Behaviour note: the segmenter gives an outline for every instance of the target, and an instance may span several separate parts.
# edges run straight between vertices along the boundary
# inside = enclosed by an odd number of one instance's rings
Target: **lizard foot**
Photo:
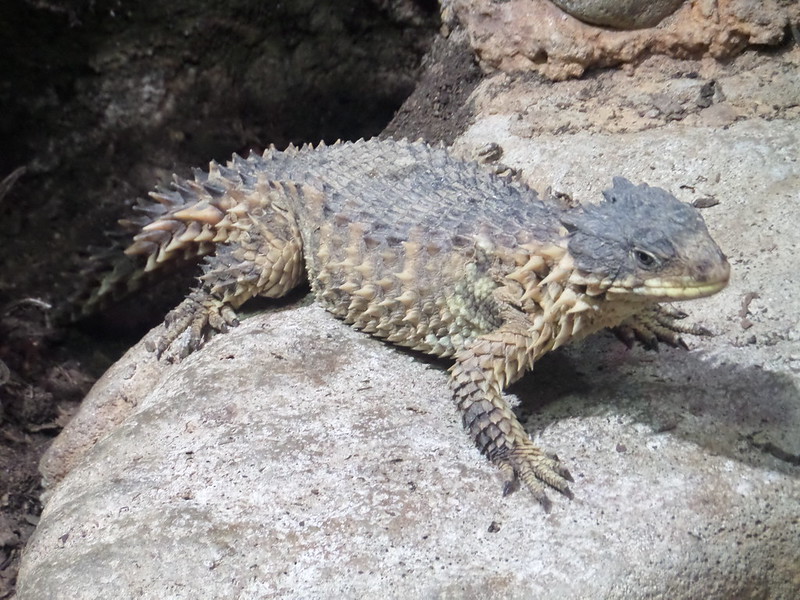
[[[505,457],[497,461],[504,476],[503,494],[507,495],[516,490],[521,482],[527,487],[546,512],[550,512],[552,504],[546,493],[546,486],[552,487],[570,499],[574,497],[569,487],[569,483],[574,481],[570,473],[560,462],[556,455],[548,455],[527,439],[516,445]]]
[[[635,341],[639,341],[646,349],[657,351],[659,342],[664,343],[670,346],[688,349],[687,345],[679,334],[686,334],[700,336],[709,336],[713,333],[705,327],[695,324],[683,324],[677,322],[687,317],[686,313],[667,305],[657,305],[648,308],[630,317],[618,326],[612,328],[612,332],[627,346],[631,348]]]
[[[164,324],[164,333],[155,343],[148,346],[148,350],[155,352],[157,357],[161,358],[174,341],[185,332],[188,332],[188,338],[177,352],[170,356],[170,360],[180,360],[201,346],[208,334],[212,330],[224,333],[231,327],[237,326],[239,322],[235,312],[228,304],[218,299],[201,290],[194,290],[187,298],[166,316]]]

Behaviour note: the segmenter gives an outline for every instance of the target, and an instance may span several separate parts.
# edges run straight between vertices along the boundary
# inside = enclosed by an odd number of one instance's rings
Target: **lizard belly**
[[[451,356],[477,336],[499,326],[500,322],[489,306],[492,284],[486,277],[477,287],[474,263],[468,254],[452,253],[444,240],[438,241],[433,236],[423,243],[417,235],[404,240],[379,236],[360,223],[350,223],[340,229],[329,223],[318,228],[307,249],[307,266],[312,287],[317,299],[331,312],[356,328],[399,345],[443,357]]]

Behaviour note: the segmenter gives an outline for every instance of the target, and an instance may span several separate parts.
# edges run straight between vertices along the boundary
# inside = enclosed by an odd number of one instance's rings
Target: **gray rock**
[[[730,289],[712,298],[687,304],[694,317],[720,333],[716,338],[695,341],[693,352],[628,350],[606,335],[546,358],[514,390],[538,443],[557,453],[575,474],[575,501],[556,496],[549,516],[524,491],[502,498],[498,474],[470,445],[450,401],[444,364],[430,363],[351,330],[314,306],[255,316],[176,366],[154,362],[139,345],[115,369],[130,376],[128,388],[102,386],[89,397],[84,412],[123,392],[128,401],[122,421],[97,441],[72,454],[74,466],[52,490],[19,574],[19,599],[343,597],[544,598],[795,598],[800,592],[797,569],[800,558],[799,376],[792,371],[790,357],[800,355],[799,304],[792,252],[800,242],[795,213],[800,170],[796,162],[800,124],[782,121],[740,122],[724,130],[673,125],[630,135],[576,135],[523,141],[508,132],[514,117],[497,115],[477,121],[463,141],[495,139],[512,165],[538,164],[561,189],[574,189],[578,198],[593,197],[611,174],[608,165],[628,165],[620,174],[671,188],[686,199],[711,193],[722,201],[703,213],[735,268]],[[750,328],[741,329],[741,297],[750,290],[760,292],[748,305]],[[138,398],[133,364],[145,369]]]
[[[716,589],[718,598],[735,596],[757,579],[759,589],[772,590],[776,598],[791,585],[783,579],[798,559],[796,503],[800,486],[789,465],[743,444],[733,433],[757,425],[776,410],[797,425],[796,390],[783,377],[720,361],[713,341],[703,352],[628,353],[610,338],[550,360],[516,390],[526,407],[549,401],[533,420],[545,446],[559,453],[576,474],[576,500],[557,499],[549,516],[524,492],[502,498],[498,474],[470,447],[448,399],[445,371],[352,331],[315,306],[253,318],[177,366],[165,366],[158,381],[123,424],[98,443],[52,492],[22,566],[17,597],[23,600],[50,598],[167,598],[362,597],[381,591],[386,597],[574,598],[637,598],[658,589],[671,598],[694,598]],[[753,386],[770,387],[769,402],[752,402]],[[145,351],[140,346],[127,360],[137,361]]]
[[[628,30],[652,27],[674,12],[683,4],[684,0],[655,0],[644,2],[640,0],[551,0],[560,8],[576,18],[587,23],[615,28]]]

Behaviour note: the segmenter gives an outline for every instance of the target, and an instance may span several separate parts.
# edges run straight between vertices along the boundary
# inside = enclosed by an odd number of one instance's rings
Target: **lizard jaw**
[[[639,294],[651,297],[661,297],[672,300],[684,300],[700,298],[710,296],[724,289],[728,282],[726,278],[725,281],[707,282],[684,285],[658,280],[647,280],[644,285],[633,292]]]
[[[728,273],[726,270],[725,277],[711,281],[698,281],[689,277],[664,279],[658,278],[653,278],[646,280],[640,285],[631,287],[621,286],[612,286],[607,291],[607,295],[632,296],[654,301],[674,301],[696,299],[710,296],[724,289],[728,283]]]

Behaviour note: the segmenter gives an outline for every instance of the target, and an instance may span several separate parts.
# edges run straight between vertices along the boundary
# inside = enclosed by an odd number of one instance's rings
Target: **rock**
[[[67,424],[62,433],[52,443],[42,458],[40,465],[45,491],[63,478],[97,442],[125,420],[138,407],[138,402],[150,392],[163,372],[163,365],[158,362],[153,354],[144,350],[142,343],[146,343],[157,334],[154,330],[107,371],[95,384],[81,406],[80,412]]]
[[[576,476],[574,501],[552,494],[554,509],[546,515],[524,490],[503,498],[498,473],[469,444],[450,401],[445,368],[355,332],[314,306],[263,314],[222,335],[178,365],[153,362],[140,344],[116,366],[118,380],[142,366],[151,370],[139,392],[127,387],[127,415],[91,443],[85,435],[62,441],[61,456],[71,456],[72,469],[50,467],[66,476],[54,485],[20,571],[18,599],[40,599],[55,591],[68,598],[365,597],[379,592],[389,597],[584,598],[797,597],[800,592],[800,515],[796,433],[800,428],[798,378],[785,358],[798,354],[795,317],[800,311],[792,267],[798,238],[791,199],[800,185],[798,122],[752,120],[718,130],[672,124],[655,130],[619,135],[590,133],[523,140],[512,133],[513,115],[480,117],[459,143],[463,146],[492,138],[503,148],[503,160],[514,166],[537,165],[532,180],[541,176],[580,199],[595,198],[616,174],[672,189],[685,200],[709,194],[722,200],[703,214],[734,265],[732,287],[715,297],[684,306],[719,336],[693,342],[693,352],[628,350],[606,335],[547,357],[514,390],[538,443],[559,455]],[[742,296],[756,288],[761,296],[749,304],[757,344],[744,347],[738,327]],[[78,419],[112,399],[122,388],[107,381],[94,390]]]
[[[608,69],[583,79],[552,82],[529,81],[499,73],[487,77],[476,87],[472,101],[478,115],[506,114],[515,116],[509,127],[512,134],[525,140],[547,136],[562,136],[580,132],[614,134],[632,133],[662,126],[680,116],[682,124],[722,127],[738,120],[760,118],[796,120],[800,115],[797,99],[800,95],[800,78],[796,77],[797,51],[788,50],[780,53],[768,54],[749,50],[735,60],[725,64],[714,61],[683,60],[654,56],[633,67],[623,70]],[[704,97],[712,102],[706,109],[697,100]],[[524,170],[536,169],[536,164],[520,163]],[[546,186],[553,184],[540,179],[536,184]],[[706,96],[713,82],[714,96]],[[491,128],[479,129],[492,134]]]
[[[652,27],[677,10],[684,0],[652,0],[646,3],[639,0],[552,0],[552,2],[566,12],[583,22],[625,30]]]
[[[795,3],[772,0],[738,0],[734,2],[689,2],[656,27],[631,31],[611,30],[584,23],[568,15],[548,0],[510,0],[502,2],[487,0],[449,0],[444,3],[444,16],[455,15],[466,31],[483,68],[489,71],[498,70],[509,73],[535,71],[552,80],[563,80],[580,76],[589,68],[599,68],[635,62],[652,55],[699,59],[708,56],[719,59],[734,56],[750,45],[777,45],[786,38],[790,18],[796,23],[800,22],[800,14]],[[650,6],[652,2],[633,2],[625,3],[603,2],[607,4]]]

